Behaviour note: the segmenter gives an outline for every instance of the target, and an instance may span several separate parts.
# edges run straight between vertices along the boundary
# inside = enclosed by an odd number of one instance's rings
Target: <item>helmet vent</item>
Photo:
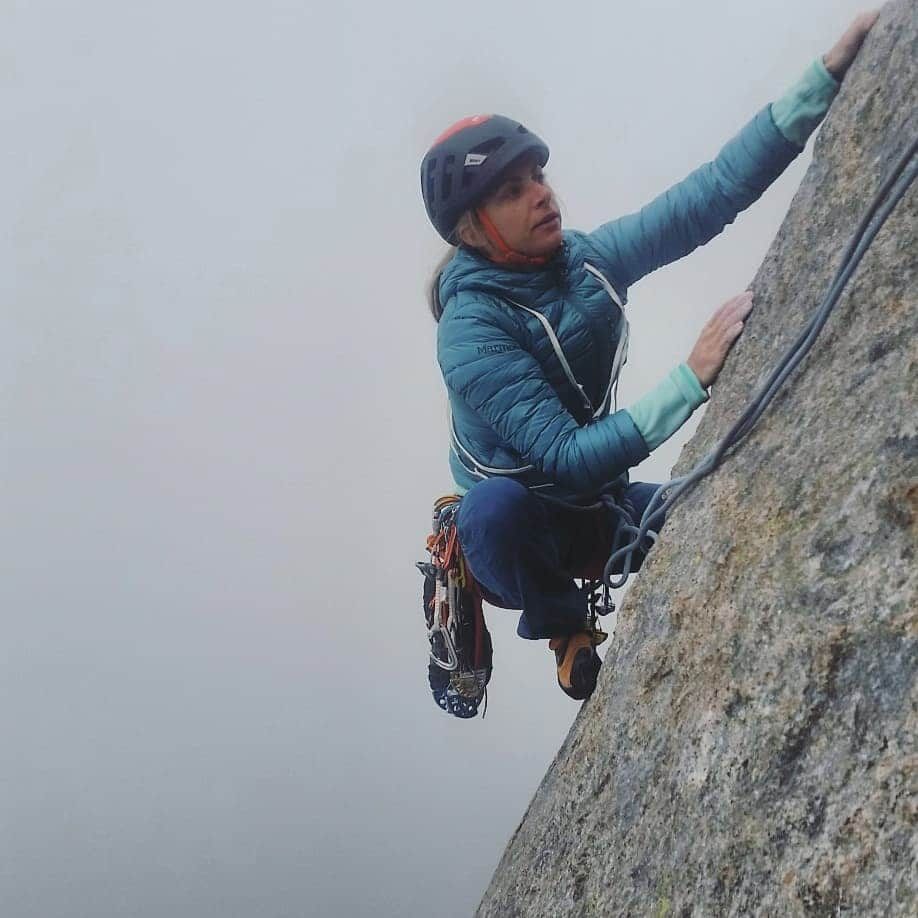
[[[427,199],[432,207],[436,199],[436,189],[435,174],[437,162],[437,158],[433,157],[427,162],[426,175],[426,179]]]
[[[505,144],[505,139],[502,137],[495,137],[484,142],[473,148],[470,153],[487,156],[495,152]]]
[[[449,199],[452,189],[453,180],[452,171],[452,167],[454,166],[456,157],[451,153],[444,158],[444,165],[442,187],[442,196],[444,200]]]

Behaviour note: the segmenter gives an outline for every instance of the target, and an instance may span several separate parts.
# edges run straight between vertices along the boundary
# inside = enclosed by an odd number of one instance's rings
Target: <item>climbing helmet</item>
[[[454,233],[461,215],[481,202],[497,185],[505,168],[526,153],[535,153],[540,166],[544,166],[549,158],[549,149],[542,140],[517,121],[501,115],[481,114],[462,119],[445,130],[435,141],[424,157],[421,166],[421,189],[428,216],[439,234],[450,244],[457,244]]]

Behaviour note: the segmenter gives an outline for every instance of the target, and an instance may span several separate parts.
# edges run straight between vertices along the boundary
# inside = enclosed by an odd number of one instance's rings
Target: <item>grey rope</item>
[[[895,190],[891,191],[918,149],[917,137],[896,163],[878,190],[858,225],[842,257],[840,265],[817,312],[785,354],[723,439],[687,474],[673,479],[659,487],[650,500],[638,526],[634,525],[633,517],[612,498],[602,493],[598,502],[584,509],[605,505],[621,514],[619,527],[611,553],[603,573],[603,582],[608,589],[623,587],[630,574],[633,553],[649,541],[656,542],[654,527],[670,509],[704,477],[716,469],[727,455],[732,453],[753,428],[785,381],[810,350],[853,273],[885,221],[903,196],[918,172],[918,164],[913,163],[905,173],[905,178]],[[614,566],[620,559],[624,565],[618,580],[612,580]],[[633,536],[631,541],[621,546],[620,534]]]

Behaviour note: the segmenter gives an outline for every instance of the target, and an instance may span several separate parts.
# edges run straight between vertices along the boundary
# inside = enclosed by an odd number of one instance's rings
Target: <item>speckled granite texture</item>
[[[582,710],[503,856],[477,913],[481,916],[813,916],[918,915],[916,698],[918,477],[918,321],[916,219],[918,188],[914,183],[867,254],[813,350],[740,451],[680,505],[623,607],[596,694]],[[918,8],[913,0],[889,3],[849,73],[816,141],[814,161],[755,280],[756,310],[715,391],[710,409],[676,469],[683,473],[709,450],[821,300],[851,233],[882,177],[918,130]]]

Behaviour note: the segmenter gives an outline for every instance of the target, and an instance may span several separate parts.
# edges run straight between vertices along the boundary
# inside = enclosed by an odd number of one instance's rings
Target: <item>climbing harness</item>
[[[479,705],[484,701],[483,717],[487,708],[487,687],[492,671],[492,642],[484,621],[480,591],[469,569],[459,544],[456,521],[460,500],[456,494],[439,498],[434,504],[432,532],[426,543],[431,560],[416,565],[424,576],[423,605],[430,650],[428,678],[434,700],[440,708],[460,718],[472,718],[477,714]]]
[[[858,225],[842,257],[840,265],[816,313],[781,359],[723,439],[687,474],[673,479],[658,488],[644,511],[639,525],[635,526],[633,516],[623,517],[620,529],[632,537],[631,541],[613,548],[603,574],[603,583],[610,589],[622,587],[629,578],[632,553],[646,544],[648,537],[655,541],[653,526],[661,522],[663,515],[704,477],[716,469],[727,456],[732,454],[753,428],[782,385],[810,350],[853,273],[882,226],[918,173],[918,163],[913,163],[906,172],[906,166],[918,150],[917,137],[894,165],[876,193]],[[624,564],[622,573],[617,580],[612,580],[613,568],[620,560]],[[904,171],[904,179],[894,188]]]
[[[437,499],[434,505],[432,531],[426,542],[431,560],[415,564],[424,576],[423,606],[430,651],[428,678],[434,700],[441,709],[463,719],[474,717],[483,701],[482,717],[487,709],[487,686],[492,673],[492,642],[483,616],[481,591],[470,570],[458,540],[457,519],[461,498],[455,494]],[[583,629],[594,648],[605,641],[609,635],[598,626],[598,617],[614,610],[607,587],[599,580],[580,578],[587,614]]]

